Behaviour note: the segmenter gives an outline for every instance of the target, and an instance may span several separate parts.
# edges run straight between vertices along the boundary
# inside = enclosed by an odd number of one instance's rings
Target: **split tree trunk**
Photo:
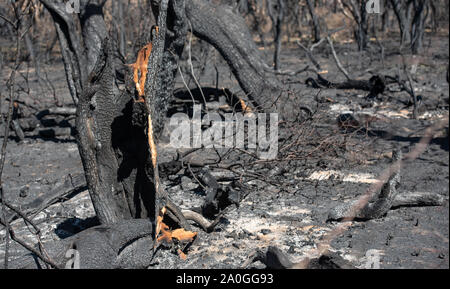
[[[156,199],[153,172],[146,133],[148,108],[142,103],[135,103],[133,99],[136,93],[132,77],[132,69],[127,69],[119,55],[116,43],[112,38],[108,38],[101,5],[97,5],[92,1],[81,1],[78,19],[82,33],[78,34],[75,28],[78,24],[76,18],[66,13],[64,1],[42,1],[53,17],[61,46],[70,92],[78,100],[77,117],[77,140],[91,197],[97,216],[102,224],[114,223],[124,219],[137,218],[149,218],[154,222],[156,207]],[[156,80],[146,82],[145,94],[151,101],[151,110],[155,131],[160,132],[173,87],[173,82],[179,56],[183,48],[186,29],[183,0],[172,0],[170,4],[167,20],[167,36],[164,44],[166,49],[161,56],[165,65],[159,70],[149,65],[150,73]],[[140,41],[147,43],[150,39],[150,28],[142,33]],[[155,1],[152,5],[156,8],[161,4]],[[156,15],[160,13],[157,9],[153,9]],[[169,0],[161,0],[167,4]]]
[[[167,7],[167,21],[159,19],[161,23],[158,39],[165,39],[161,46],[154,46],[149,60],[147,79],[144,90],[147,104],[133,102],[136,91],[131,69],[125,65],[113,37],[108,37],[102,11],[103,1],[84,0],[80,2],[80,13],[77,18],[67,14],[64,1],[40,0],[50,12],[53,18],[61,47],[70,93],[78,101],[77,116],[77,140],[90,194],[97,216],[102,224],[115,223],[124,219],[139,218],[149,218],[154,225],[159,208],[150,153],[146,131],[149,126],[147,115],[151,115],[153,130],[155,137],[162,131],[164,119],[173,93],[174,82],[179,58],[182,53],[189,21],[195,34],[217,48],[229,65],[245,93],[253,100],[255,104],[267,109],[281,91],[281,84],[261,58],[242,17],[233,13],[228,7],[214,5],[206,1],[198,0],[149,0],[156,19],[166,10],[160,7]],[[141,33],[137,46],[141,47],[150,41],[151,31],[150,27]],[[77,26],[81,27],[81,33],[77,33]]]

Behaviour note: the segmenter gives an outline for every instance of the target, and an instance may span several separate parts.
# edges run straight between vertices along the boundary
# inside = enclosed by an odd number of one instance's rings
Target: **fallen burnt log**
[[[445,197],[437,193],[425,192],[404,192],[396,194],[398,195],[393,199],[392,208],[393,209],[401,207],[426,206],[440,206],[444,205],[445,201]]]
[[[205,232],[210,233],[212,232],[219,223],[225,211],[222,211],[216,218],[216,219],[211,222],[208,220],[202,215],[194,211],[190,210],[182,210],[182,212],[186,220],[190,220],[193,221],[202,228]]]
[[[39,136],[40,136],[44,138],[48,138],[67,137],[73,135],[73,129],[69,127],[53,127],[55,128],[50,128],[40,129],[38,132]]]
[[[445,200],[443,196],[435,193],[398,193],[398,187],[400,183],[400,168],[398,168],[389,178],[387,182],[383,184],[380,191],[376,192],[372,198],[360,209],[355,212],[355,208],[357,208],[360,200],[355,200],[336,206],[329,212],[327,221],[358,220],[362,221],[381,218],[390,210],[402,206],[439,206],[444,204]],[[394,166],[401,159],[402,153],[400,151],[396,152],[393,152],[392,162]]]
[[[19,124],[23,131],[27,132],[32,131],[39,127],[40,125],[40,121],[34,116],[30,116],[32,117],[20,118],[17,120]]]
[[[73,107],[54,107],[56,108],[51,108],[41,111],[35,115],[24,117],[15,116],[12,122],[12,128],[15,132],[19,140],[23,140],[25,137],[38,136],[45,138],[68,137],[74,134],[73,127],[74,129],[74,123],[73,119],[77,109]]]
[[[377,211],[370,207],[357,214],[355,220],[363,221],[383,217],[389,210],[401,207],[413,207],[436,206],[441,206],[445,204],[445,199],[443,196],[436,193],[424,192],[403,192],[398,194],[391,200],[382,196],[380,201],[384,202],[388,205],[383,210]],[[350,210],[357,202],[356,200],[343,204],[339,205],[331,210],[328,216],[328,221],[339,221],[347,219],[351,217]]]
[[[50,115],[58,115],[67,116],[76,115],[76,107],[53,107],[41,111],[36,114],[36,116],[39,120],[40,119],[45,116]]]
[[[325,88],[348,89],[356,89],[370,92],[369,93],[366,98],[375,98],[379,94],[383,93],[386,87],[386,81],[384,77],[380,75],[376,75],[372,76],[369,80],[359,80],[349,79],[343,82],[335,83],[327,80],[319,74],[317,74],[317,80],[312,78],[308,78],[305,83],[315,88]]]

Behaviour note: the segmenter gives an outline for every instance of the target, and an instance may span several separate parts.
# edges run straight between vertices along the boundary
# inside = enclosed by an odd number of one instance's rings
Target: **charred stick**
[[[42,255],[39,251],[29,245],[24,241],[16,237],[14,230],[9,226],[7,221],[6,221],[2,218],[0,218],[0,224],[8,228],[8,233],[5,235],[10,235],[12,240],[14,241],[35,255],[45,263],[53,267],[54,268],[59,269],[60,267],[55,263],[51,260]],[[6,262],[5,265],[7,264]]]
[[[328,43],[330,46],[334,59],[335,60],[336,64],[341,72],[346,76],[346,78],[350,80],[351,78],[348,73],[342,65],[338,58],[332,42],[330,37],[329,36],[326,38]]]
[[[217,225],[224,214],[224,211],[219,214],[215,219],[215,220],[211,222],[209,221],[204,217],[200,214],[191,210],[183,210],[182,212],[186,220],[191,220],[193,221],[201,227],[204,231],[208,233],[212,232]]]

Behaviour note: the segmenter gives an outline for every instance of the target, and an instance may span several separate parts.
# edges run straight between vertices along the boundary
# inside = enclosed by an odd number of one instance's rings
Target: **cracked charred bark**
[[[121,220],[135,218],[149,218],[154,222],[156,207],[156,200],[152,168],[146,133],[148,111],[152,114],[155,133],[161,131],[162,123],[172,91],[178,59],[183,47],[186,31],[183,0],[170,1],[167,20],[167,35],[161,44],[161,50],[155,44],[154,49],[159,51],[157,60],[153,52],[150,60],[144,96],[150,100],[150,106],[134,102],[135,90],[131,70],[126,69],[115,42],[108,34],[102,11],[104,1],[80,1],[80,13],[74,17],[66,12],[64,2],[41,0],[51,13],[60,42],[67,79],[72,96],[78,101],[77,116],[77,140],[91,197],[97,216],[102,224],[116,223]],[[152,1],[154,14],[158,16],[160,5],[167,7],[169,0]],[[143,31],[139,40],[142,44],[149,42],[152,33],[148,29]],[[160,33],[165,36],[166,30],[161,28]],[[78,23],[82,31],[77,31]]]

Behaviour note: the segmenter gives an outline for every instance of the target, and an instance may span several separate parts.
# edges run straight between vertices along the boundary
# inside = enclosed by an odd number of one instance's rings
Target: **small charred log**
[[[306,79],[306,84],[311,86],[315,88],[325,88],[348,89],[357,89],[367,91],[369,91],[368,98],[374,98],[378,96],[378,94],[383,93],[386,87],[386,81],[384,77],[380,75],[376,75],[372,76],[369,80],[358,80],[350,79],[343,82],[337,83],[331,82],[322,77],[320,74],[317,74],[317,80],[310,78]]]

